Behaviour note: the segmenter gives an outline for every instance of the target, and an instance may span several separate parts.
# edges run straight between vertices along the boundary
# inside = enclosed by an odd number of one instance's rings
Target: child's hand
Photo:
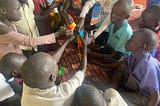
[[[66,37],[71,36],[73,36],[73,30],[67,30],[66,33]]]
[[[84,24],[84,18],[80,17],[78,20],[76,28],[77,31],[80,31],[80,28],[81,30]]]
[[[68,38],[67,36],[67,41],[69,41],[69,42],[73,40],[75,37],[76,36],[69,36]]]
[[[55,33],[55,37],[65,36],[66,34],[66,29],[63,29],[59,30],[56,32]]]

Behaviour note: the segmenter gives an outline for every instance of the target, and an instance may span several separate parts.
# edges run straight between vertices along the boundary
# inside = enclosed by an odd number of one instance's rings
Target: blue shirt
[[[137,53],[133,55],[133,54],[130,55],[127,60],[128,65],[132,76],[135,82],[138,84],[139,88],[141,88],[145,93],[150,95],[149,90],[148,92],[148,88],[151,88],[155,90],[155,91],[159,91],[160,89],[160,64],[158,60],[153,57],[152,57],[150,53],[143,54],[140,52],[138,53],[137,51]],[[139,62],[136,64],[135,65],[135,60]]]
[[[126,20],[123,26],[120,28],[114,33],[113,32],[114,27],[115,25],[111,23],[110,24],[108,27],[109,33],[109,37],[107,43],[108,46],[112,47],[115,51],[122,52],[124,54],[128,54],[131,52],[127,51],[126,52],[125,46],[126,42],[130,39],[133,33],[131,26],[129,25],[127,20]]]

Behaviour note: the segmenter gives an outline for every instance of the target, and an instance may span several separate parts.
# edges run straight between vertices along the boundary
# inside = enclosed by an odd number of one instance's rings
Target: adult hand
[[[63,29],[59,30],[56,32],[55,33],[55,37],[58,37],[66,35],[66,29]]]

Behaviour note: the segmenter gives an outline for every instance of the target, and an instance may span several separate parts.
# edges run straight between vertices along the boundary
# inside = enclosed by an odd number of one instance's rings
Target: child
[[[158,41],[156,33],[148,29],[141,29],[135,32],[134,33],[132,39],[129,40],[126,44],[126,49],[132,52],[132,56],[131,54],[120,66],[117,71],[114,72],[111,82],[113,88],[117,88],[117,87],[122,76],[123,75],[127,78],[128,78],[126,85],[126,87],[133,91],[134,92],[127,92],[122,94],[122,96],[129,106],[135,105],[150,106],[157,106],[159,100],[160,74],[160,64],[156,59],[151,56],[150,51],[154,49],[158,44]]]
[[[32,106],[30,105],[37,106],[70,106],[72,99],[73,96],[76,89],[77,88],[82,84],[86,70],[87,60],[87,49],[86,44],[84,41],[84,46],[82,54],[81,61],[80,65],[79,70],[73,77],[73,78],[67,81],[62,83],[58,86],[55,85],[55,82],[57,74],[58,68],[57,64],[65,48],[70,41],[73,40],[73,36],[67,40],[63,45],[62,47],[57,50],[53,57],[51,55],[44,53],[37,53],[30,58],[23,64],[22,69],[22,77],[24,81],[22,99],[22,103],[21,101],[22,106]]]
[[[131,1],[129,0],[128,1],[124,0],[118,0],[120,1],[116,2],[112,9],[111,16],[111,22],[109,26],[108,25],[109,33],[109,37],[107,41],[104,38],[103,41],[107,43],[102,45],[89,45],[89,47],[91,50],[92,51],[88,51],[88,55],[91,57],[97,58],[101,59],[102,63],[108,62],[105,60],[109,60],[109,62],[118,61],[124,58],[124,56],[129,55],[129,53],[125,48],[125,43],[131,38],[132,34],[132,29],[128,23],[127,19],[129,18],[129,15],[132,9],[132,0]],[[101,63],[96,61],[98,60],[94,61],[96,62],[92,61],[92,63]]]
[[[14,26],[11,22],[14,21],[19,21],[21,18],[20,9],[20,5],[18,0],[1,0],[0,3],[0,11],[1,9],[0,16],[0,49],[1,47],[0,54],[0,58],[6,54],[10,52],[13,52],[22,54],[22,51],[19,46],[21,45],[30,46],[28,47],[33,47],[37,45],[39,45],[55,43],[55,37],[57,37],[61,35],[65,35],[65,30],[64,30],[60,32],[53,33],[45,36],[37,37],[29,37],[25,35],[21,34],[17,32],[16,33],[16,28]],[[11,4],[13,5],[8,5]],[[5,10],[7,11],[2,11]]]
[[[90,85],[83,85],[79,87],[76,91],[75,98],[74,96],[73,104],[71,105],[76,106],[128,106],[124,101],[120,95],[117,91],[111,88],[107,89],[106,89],[104,93],[99,91],[99,90],[94,87]]]
[[[142,12],[141,17],[140,26],[139,24],[140,28],[147,28],[155,32],[156,34],[157,32],[159,42],[160,44],[160,14],[156,14],[159,13],[160,13],[160,4],[155,4],[157,5],[153,5],[148,7]],[[159,61],[160,61],[160,45],[158,45],[155,50],[152,51],[152,53],[156,52],[155,55],[156,56],[152,55]]]
[[[9,53],[2,57],[2,59],[0,61],[0,96],[1,94],[0,99],[0,105],[3,106],[20,106],[20,101],[21,96],[20,96],[22,92],[22,87],[16,82],[14,78],[19,77],[21,76],[20,72],[20,68],[24,62],[25,60],[26,62],[26,57],[20,54],[14,53]]]

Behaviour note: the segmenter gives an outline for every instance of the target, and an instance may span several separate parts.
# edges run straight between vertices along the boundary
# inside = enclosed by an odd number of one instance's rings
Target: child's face
[[[125,19],[124,16],[125,18],[125,13],[124,13],[122,8],[120,6],[114,5],[112,9],[111,15],[111,19],[110,19],[113,24],[116,24],[123,21]]]
[[[27,60],[23,58],[24,59],[19,59],[19,60],[14,62],[12,69],[13,70],[11,74],[12,74],[13,78],[14,77],[20,78],[21,76],[21,68],[22,64]]]
[[[126,50],[133,52],[135,52],[140,48],[142,48],[143,44],[142,46],[143,39],[140,35],[139,32],[134,32],[134,33],[131,39],[127,41],[126,45],[125,46]]]
[[[10,0],[12,5],[10,5],[7,7],[6,8],[6,18],[10,21],[19,21],[21,18],[20,5],[19,1],[17,0]]]
[[[160,27],[158,23],[158,19],[157,21],[154,17],[156,17],[151,15],[153,14],[146,11],[144,11],[141,16],[141,20],[139,25],[141,29],[142,28],[147,28],[155,32],[156,32],[157,28]]]

